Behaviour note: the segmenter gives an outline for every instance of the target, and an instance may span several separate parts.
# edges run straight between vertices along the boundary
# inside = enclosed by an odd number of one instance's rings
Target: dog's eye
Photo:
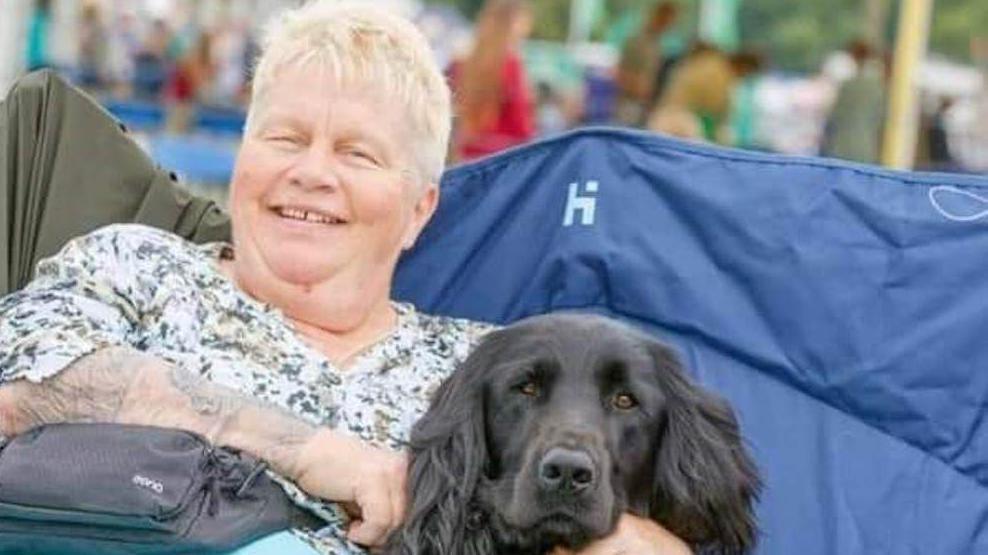
[[[612,404],[616,409],[623,410],[629,410],[639,405],[638,402],[634,396],[628,393],[617,393],[612,399]]]
[[[529,380],[517,387],[518,391],[524,395],[532,397],[538,396],[540,389],[538,384],[533,380]]]

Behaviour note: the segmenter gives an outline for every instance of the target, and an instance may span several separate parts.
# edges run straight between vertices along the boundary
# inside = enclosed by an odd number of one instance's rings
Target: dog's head
[[[575,548],[610,533],[622,511],[652,517],[688,543],[728,553],[741,553],[754,545],[756,530],[752,506],[759,487],[757,472],[742,446],[735,418],[726,404],[688,382],[671,350],[657,341],[618,322],[595,316],[564,314],[532,318],[489,335],[450,380],[443,384],[426,415],[412,433],[413,459],[409,484],[412,503],[407,524],[395,540],[403,553],[543,553],[556,544]]]

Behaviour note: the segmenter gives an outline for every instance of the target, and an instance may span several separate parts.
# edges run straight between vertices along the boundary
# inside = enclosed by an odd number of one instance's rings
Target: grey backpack
[[[41,426],[13,438],[0,448],[0,554],[23,553],[54,555],[100,553],[138,554],[225,553],[260,537],[296,525],[307,518],[295,507],[281,488],[267,476],[264,463],[231,449],[214,447],[196,434],[173,429],[111,424],[58,424]]]

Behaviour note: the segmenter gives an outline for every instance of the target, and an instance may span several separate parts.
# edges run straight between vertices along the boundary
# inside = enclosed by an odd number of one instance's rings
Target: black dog
[[[671,350],[656,340],[615,321],[595,316],[567,314],[532,318],[489,335],[437,393],[427,414],[416,424],[411,437],[413,457],[408,481],[412,499],[407,521],[394,537],[389,552],[407,555],[463,555],[522,554],[542,555],[557,545],[576,549],[611,532],[623,511],[650,517],[696,548],[739,555],[755,545],[756,528],[752,505],[761,485],[756,470],[742,445],[735,417],[727,404],[688,382]]]

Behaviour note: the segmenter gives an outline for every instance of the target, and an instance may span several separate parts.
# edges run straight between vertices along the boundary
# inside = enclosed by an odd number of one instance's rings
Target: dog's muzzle
[[[564,447],[553,447],[547,451],[538,464],[537,480],[540,490],[546,493],[562,496],[578,497],[594,489],[599,473],[590,455],[583,450]]]

